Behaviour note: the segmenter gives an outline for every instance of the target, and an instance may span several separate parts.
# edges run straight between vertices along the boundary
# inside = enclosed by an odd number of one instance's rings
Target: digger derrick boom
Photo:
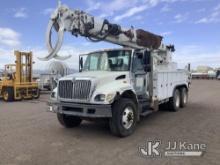
[[[157,49],[161,46],[162,42],[162,37],[146,31],[141,29],[137,29],[137,30],[132,27],[130,29],[122,28],[120,25],[111,23],[107,20],[92,16],[83,11],[79,10],[73,10],[64,5],[59,4],[58,8],[52,14],[49,22],[46,34],[46,40],[47,46],[49,53],[49,55],[43,58],[38,58],[41,60],[45,60],[45,61],[49,60],[53,58],[60,60],[64,60],[70,58],[70,56],[61,57],[57,54],[61,48],[65,31],[69,32],[75,36],[82,36],[87,38],[91,41],[95,42],[104,41],[119,45],[136,49]],[[52,45],[51,38],[52,29],[54,27],[58,34],[58,39],[54,47]]]

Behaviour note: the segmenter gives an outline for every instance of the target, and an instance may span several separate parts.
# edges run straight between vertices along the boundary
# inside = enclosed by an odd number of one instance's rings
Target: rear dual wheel
[[[168,103],[169,105],[169,109],[174,112],[177,112],[180,108],[184,108],[187,104],[188,100],[188,92],[186,88],[184,87],[182,88],[178,88],[174,90],[173,97],[171,98],[170,99]]]
[[[180,106],[180,93],[179,89],[175,89],[173,93],[173,97],[171,98],[170,99],[168,103],[169,105],[169,110],[173,112],[177,112],[179,110]]]
[[[186,107],[186,106],[188,102],[188,90],[185,88],[181,88],[180,93],[180,99],[181,97],[180,102],[180,107],[182,108]]]

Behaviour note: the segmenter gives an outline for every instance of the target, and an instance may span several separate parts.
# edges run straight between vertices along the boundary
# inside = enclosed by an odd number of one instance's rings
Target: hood
[[[61,80],[71,79],[76,78],[78,79],[83,78],[88,78],[97,83],[101,85],[103,84],[110,83],[116,79],[117,77],[125,75],[126,78],[124,79],[128,79],[129,73],[128,71],[124,72],[117,71],[113,72],[114,71],[90,71],[86,72],[81,72],[69,75],[60,79]]]

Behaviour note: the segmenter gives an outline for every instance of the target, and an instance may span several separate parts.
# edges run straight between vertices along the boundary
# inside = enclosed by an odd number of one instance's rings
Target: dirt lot
[[[42,165],[51,164],[55,165],[79,164],[159,164],[185,164],[220,164],[220,81],[210,80],[194,80],[191,90],[188,107],[176,113],[165,111],[161,111],[144,118],[139,124],[136,131],[132,136],[125,138],[118,138],[111,135],[105,124],[85,122],[79,127],[72,129],[66,129],[58,124],[55,114],[46,112],[46,102],[48,95],[42,95],[39,101],[28,101],[9,103],[0,102],[0,165],[8,164],[12,165],[17,164],[37,164]],[[203,143],[207,144],[207,148],[203,157],[174,157],[146,158],[139,155],[138,147],[145,145],[146,141],[160,139],[162,142],[178,140],[185,141],[192,143]]]

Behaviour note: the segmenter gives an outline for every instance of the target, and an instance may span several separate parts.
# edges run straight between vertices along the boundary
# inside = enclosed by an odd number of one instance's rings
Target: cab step
[[[148,110],[146,111],[141,113],[140,116],[144,117],[154,112],[152,110]]]

